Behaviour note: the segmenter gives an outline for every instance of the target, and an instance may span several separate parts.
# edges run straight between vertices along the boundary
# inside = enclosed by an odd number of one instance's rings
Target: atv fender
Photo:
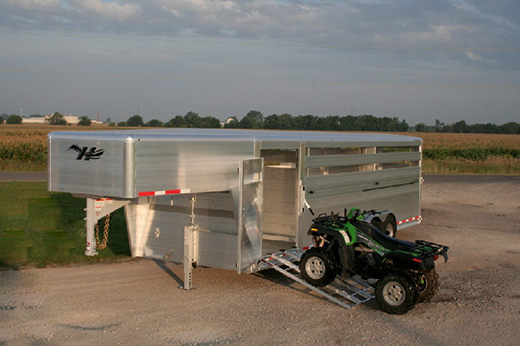
[[[323,229],[318,229],[312,226],[311,229],[315,229],[318,231],[309,231],[309,234],[318,234],[327,235],[333,237],[338,245],[338,253],[340,262],[342,266],[343,270],[351,270],[355,267],[354,248],[354,241],[350,237],[347,232],[343,230],[339,231]]]

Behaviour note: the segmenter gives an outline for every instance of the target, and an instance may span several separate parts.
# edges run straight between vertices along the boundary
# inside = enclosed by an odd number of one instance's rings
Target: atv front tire
[[[434,269],[426,272],[420,276],[417,285],[419,292],[419,297],[420,301],[425,302],[429,302],[435,295],[439,289],[440,283],[439,276]]]
[[[321,287],[330,284],[335,278],[337,274],[337,271],[332,261],[326,253],[321,248],[311,248],[302,255],[299,266],[301,275],[305,281],[314,286]]]
[[[393,274],[391,274],[378,281],[375,288],[376,299],[383,311],[392,314],[404,314],[413,308],[419,299],[419,291],[414,281],[410,278],[404,276],[400,276]]]

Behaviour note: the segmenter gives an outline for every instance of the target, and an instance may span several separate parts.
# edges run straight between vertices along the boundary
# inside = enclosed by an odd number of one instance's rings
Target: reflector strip
[[[418,220],[418,221],[422,220],[421,216],[417,216],[415,217],[403,220],[397,222],[397,225],[400,225],[404,223]]]
[[[170,195],[171,194],[179,194],[190,193],[190,189],[176,189],[172,190],[165,190],[155,191],[139,192],[138,195],[139,197],[150,196]]]

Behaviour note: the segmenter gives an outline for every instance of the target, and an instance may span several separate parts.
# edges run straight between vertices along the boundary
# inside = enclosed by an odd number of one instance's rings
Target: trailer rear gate
[[[156,258],[182,263],[185,256],[186,226],[192,231],[192,260],[201,265],[251,273],[268,247],[267,241],[282,241],[301,248],[310,244],[310,238],[305,234],[312,218],[305,206],[306,200],[316,212],[340,211],[349,207],[392,210],[402,228],[420,222],[421,138],[384,134],[338,133],[322,132],[176,129],[160,130],[60,132],[49,133],[49,191],[69,192],[87,198],[87,254],[95,254],[94,224],[108,212],[124,205],[132,256]]]

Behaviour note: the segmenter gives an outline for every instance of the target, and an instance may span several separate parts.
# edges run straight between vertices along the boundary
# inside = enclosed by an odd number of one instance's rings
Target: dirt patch
[[[423,188],[423,225],[399,231],[399,237],[409,240],[424,239],[450,246],[450,262],[437,264],[441,279],[441,289],[431,303],[421,304],[404,316],[389,315],[379,310],[373,301],[349,311],[334,305],[272,271],[251,275],[238,275],[234,272],[208,268],[196,268],[193,274],[195,289],[189,292],[178,289],[183,277],[182,266],[149,260],[134,260],[116,264],[9,271],[0,271],[0,345],[96,345],[117,344],[140,345],[146,344],[197,345],[294,345],[309,344],[366,345],[509,345],[518,344],[516,333],[520,320],[520,215],[520,180],[495,180],[481,184],[478,179],[469,182],[450,181],[449,177],[443,180],[425,181]]]

